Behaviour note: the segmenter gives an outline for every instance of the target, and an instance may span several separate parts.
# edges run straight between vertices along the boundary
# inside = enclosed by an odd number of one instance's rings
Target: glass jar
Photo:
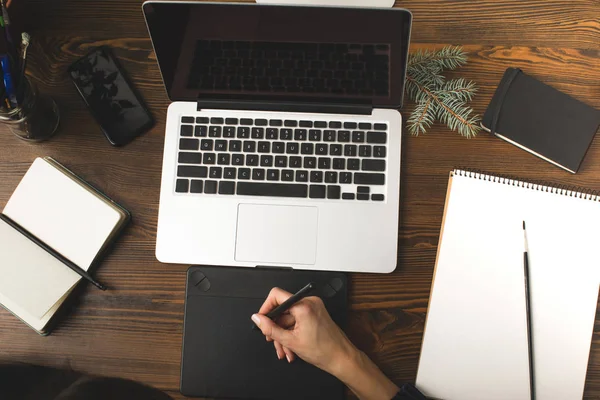
[[[58,107],[51,97],[39,93],[35,85],[25,76],[24,83],[24,92],[21,99],[23,99],[17,107],[8,110],[5,103],[0,109],[0,123],[6,124],[15,135],[24,140],[35,142],[43,141],[48,139],[54,135],[58,127],[60,118]]]

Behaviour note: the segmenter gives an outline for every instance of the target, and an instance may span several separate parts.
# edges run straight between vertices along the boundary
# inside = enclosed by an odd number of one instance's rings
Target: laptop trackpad
[[[316,258],[318,215],[317,207],[285,206],[239,204],[238,209],[237,236],[235,260],[241,262],[300,264],[311,265],[315,264]]]

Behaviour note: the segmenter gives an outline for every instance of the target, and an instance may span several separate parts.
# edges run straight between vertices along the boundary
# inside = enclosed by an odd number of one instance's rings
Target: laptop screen
[[[251,4],[148,2],[143,5],[144,12],[168,96],[173,101],[195,101],[199,99],[244,100],[266,100],[371,104],[376,107],[398,107],[402,105],[412,15],[406,10],[315,7],[271,6]]]

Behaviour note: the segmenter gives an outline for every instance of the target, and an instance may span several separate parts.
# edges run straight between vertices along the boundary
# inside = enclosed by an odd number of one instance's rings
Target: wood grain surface
[[[186,265],[161,265],[154,256],[166,108],[168,103],[141,11],[141,0],[13,0],[14,16],[33,34],[29,74],[42,91],[52,95],[61,109],[60,132],[50,141],[34,145],[19,140],[0,125],[0,208],[4,205],[35,157],[51,155],[132,211],[134,222],[98,270],[98,279],[113,289],[103,293],[88,286],[78,305],[49,337],[41,338],[5,310],[0,310],[0,361],[25,361],[138,380],[166,391],[176,399],[182,398],[178,392]],[[351,275],[350,337],[397,383],[415,381],[449,172],[457,166],[600,190],[600,142],[595,140],[578,174],[572,175],[485,133],[469,141],[437,124],[419,138],[404,134],[398,267],[392,275]],[[411,50],[440,47],[449,44],[462,45],[470,52],[469,64],[454,74],[477,82],[480,89],[472,105],[482,115],[504,70],[511,65],[521,67],[524,71],[594,107],[600,108],[600,0],[509,0],[409,0],[396,2],[396,6],[410,9],[414,15]],[[156,128],[122,149],[110,147],[65,74],[69,64],[98,44],[112,46],[157,119]],[[596,317],[584,399],[600,399],[600,314]],[[408,102],[403,115],[412,109]]]

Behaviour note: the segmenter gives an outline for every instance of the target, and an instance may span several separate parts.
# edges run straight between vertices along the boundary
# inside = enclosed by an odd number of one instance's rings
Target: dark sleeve
[[[401,387],[400,392],[391,400],[427,400],[423,394],[417,390],[415,386],[410,384],[406,384]]]

